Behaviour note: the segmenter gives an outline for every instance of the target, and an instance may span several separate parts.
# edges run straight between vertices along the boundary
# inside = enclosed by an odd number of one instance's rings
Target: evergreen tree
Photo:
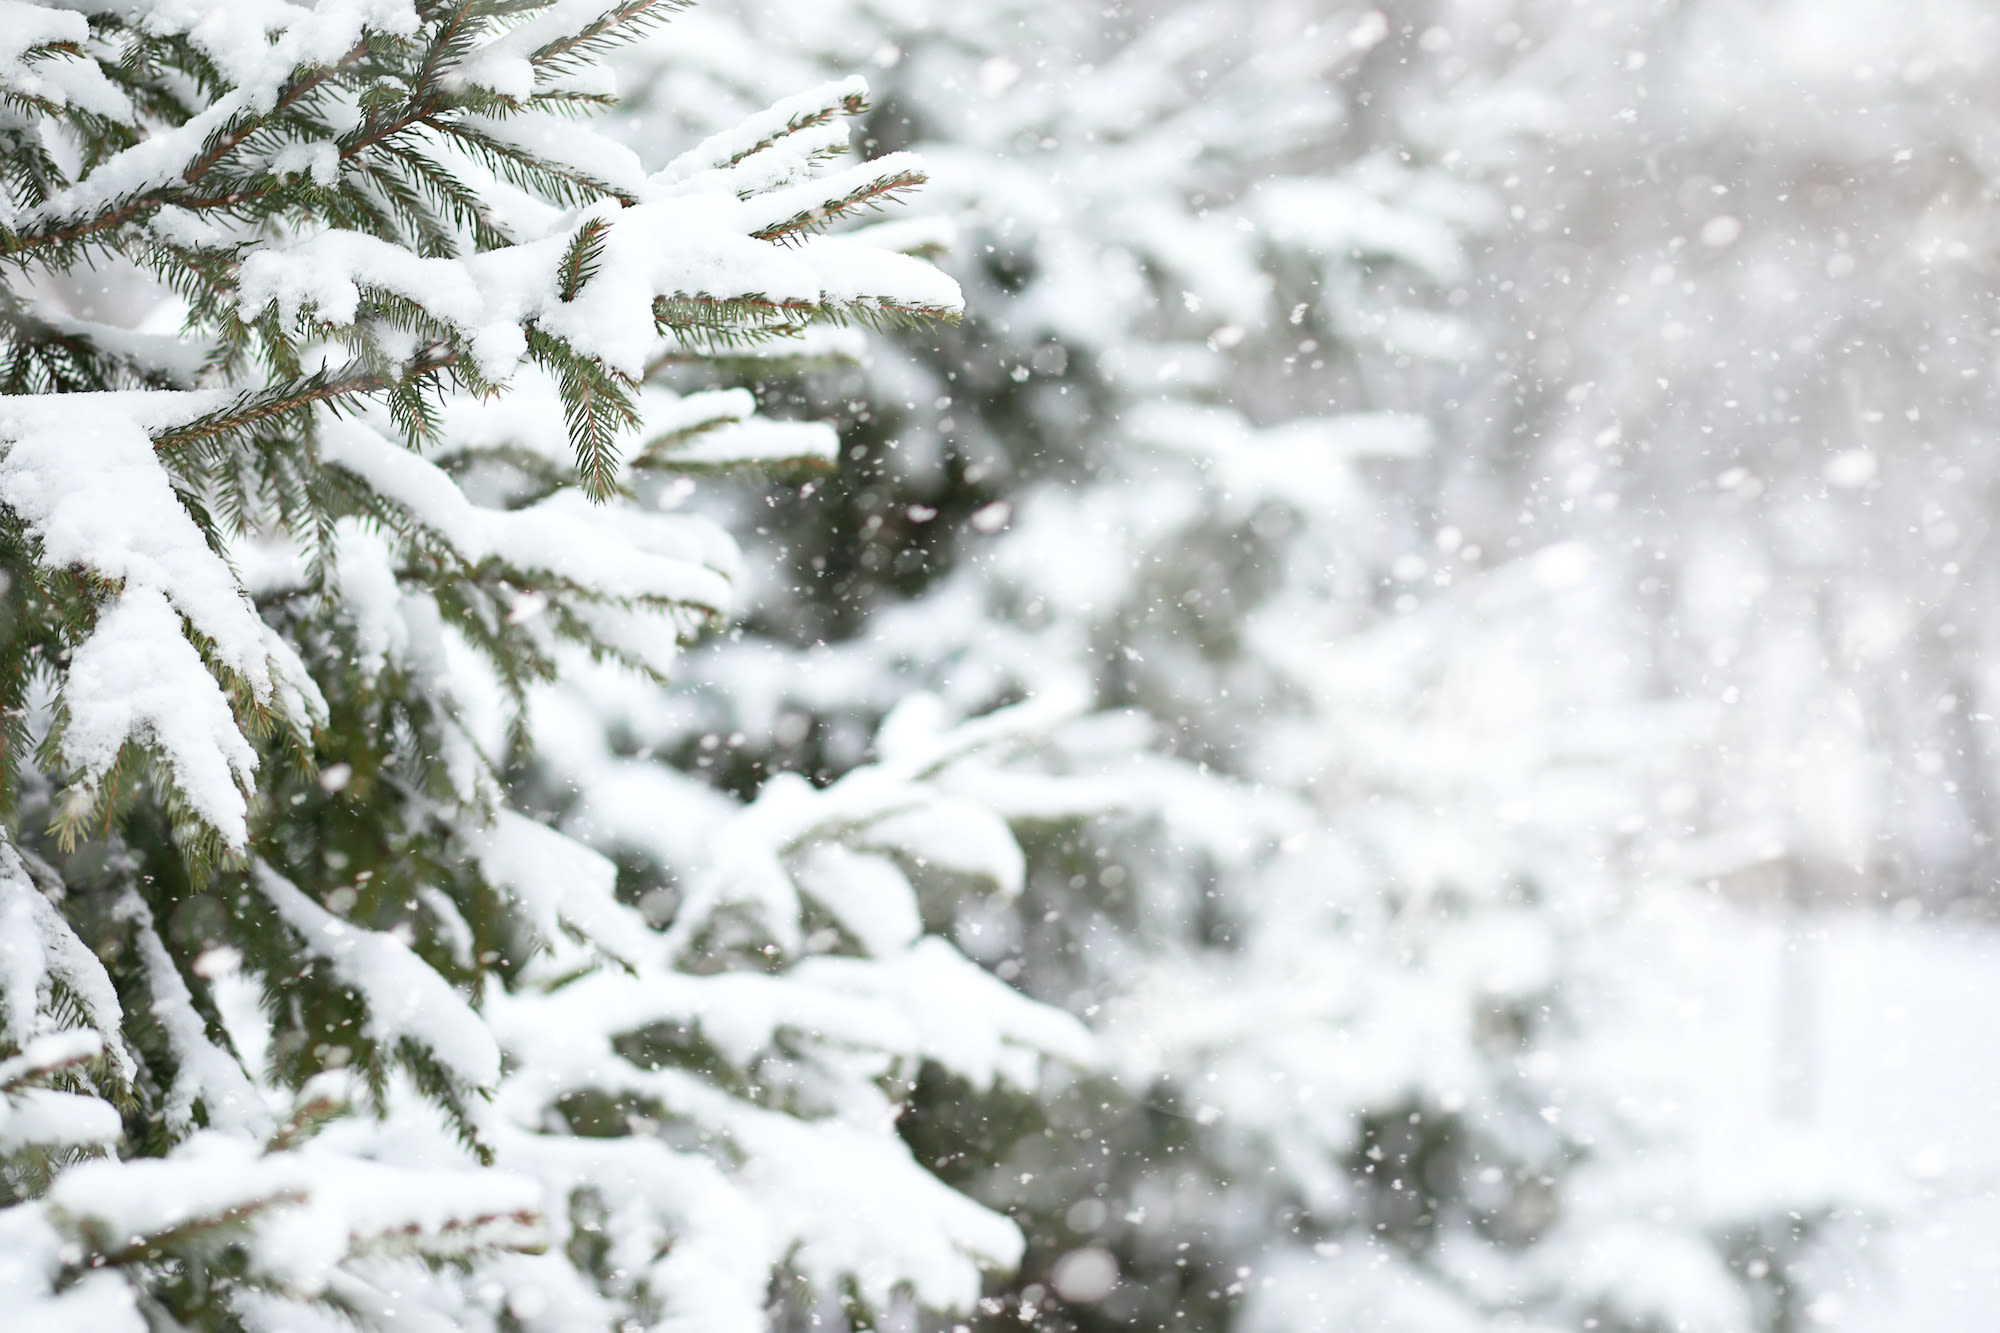
[[[1032,868],[1014,912],[958,911],[961,946],[1097,1027],[1109,1072],[1028,1100],[983,1102],[943,1077],[923,1086],[905,1132],[926,1157],[982,1130],[1004,1164],[959,1163],[967,1188],[1030,1219],[1028,1268],[989,1317],[1186,1328],[1783,1328],[1801,1317],[1800,1252],[1843,1199],[1822,1174],[1776,1178],[1694,1152],[1619,1053],[1658,964],[1635,887],[1678,828],[1652,805],[1678,760],[1672,714],[1647,706],[1640,623],[1618,599],[1619,553],[1540,544],[1535,530],[1456,527],[1444,504],[1466,480],[1450,427],[1494,367],[1461,310],[1484,281],[1478,257],[1506,227],[1507,180],[1548,122],[1536,89],[1494,80],[1426,27],[1363,10],[1175,4],[1102,15],[1059,5],[885,5],[859,2],[796,16],[713,17],[693,47],[634,51],[633,143],[699,117],[718,95],[754,103],[763,78],[872,59],[883,93],[869,136],[920,148],[962,230],[951,264],[974,295],[965,325],[802,381],[766,371],[766,397],[857,417],[840,475],[810,487],[822,529],[775,522],[752,558],[772,588],[746,636],[703,648],[689,670],[697,698],[649,732],[645,749],[728,788],[795,764],[831,777],[863,757],[874,722],[915,686],[970,714],[1015,695],[1072,688],[1125,715],[1067,728],[1037,761],[1068,784],[1069,804],[1013,804]],[[725,494],[726,513],[786,512],[807,501],[791,486]],[[794,57],[748,71],[733,54],[754,45]],[[941,246],[939,231],[906,230],[903,245]],[[1135,730],[1167,755],[1134,759]]]
[[[324,0],[310,7],[244,0],[211,10],[153,2],[89,9],[16,2],[1,13],[0,543],[4,541],[0,886],[0,1305],[11,1324],[50,1330],[760,1328],[781,1273],[811,1302],[964,1304],[1020,1247],[1013,1227],[927,1175],[893,1134],[895,1099],[927,1059],[975,1082],[1031,1081],[1043,1053],[1083,1056],[1082,1033],[926,936],[898,857],[1018,888],[1019,851],[997,819],[947,789],[952,774],[993,770],[1046,725],[1031,708],[953,732],[911,723],[883,740],[881,762],[823,791],[777,783],[746,809],[656,805],[652,819],[716,825],[665,914],[607,860],[531,817],[529,701],[560,675],[610,698],[651,697],[685,639],[731,611],[740,579],[729,536],[675,507],[688,473],[833,456],[828,428],[759,420],[742,392],[674,393],[657,382],[663,366],[798,338],[809,327],[931,321],[957,312],[956,286],[924,263],[823,229],[923,181],[907,155],[843,160],[864,87],[846,79],[754,111],[652,169],[581,118],[614,100],[605,54],[678,7],[666,1]],[[758,909],[754,942],[732,924],[742,884]]]

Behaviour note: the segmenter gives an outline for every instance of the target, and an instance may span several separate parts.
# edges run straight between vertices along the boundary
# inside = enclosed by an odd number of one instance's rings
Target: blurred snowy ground
[[[1861,1333],[1977,1333],[2000,1327],[2000,951],[2000,932],[1959,924],[1821,911],[1795,924],[1779,914],[1679,900],[1668,911],[1683,950],[1682,993],[1651,1017],[1664,1020],[1655,1056],[1673,1055],[1699,1074],[1689,1122],[1703,1138],[1748,1142],[1774,1122],[1793,1124],[1814,1153],[1832,1153],[1894,1201],[1895,1218],[1851,1232],[1826,1260],[1827,1295],[1812,1310],[1811,1326]],[[1801,1078],[1787,1086],[1785,1068],[1799,1060],[1798,1032],[1810,1032]]]

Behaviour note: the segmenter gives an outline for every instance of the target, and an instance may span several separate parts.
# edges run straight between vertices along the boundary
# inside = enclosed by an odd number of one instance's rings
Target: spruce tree
[[[37,1330],[761,1328],[780,1273],[798,1282],[796,1303],[963,1305],[1020,1247],[1014,1228],[924,1173],[892,1132],[897,1093],[931,1059],[975,1080],[1031,1080],[1042,1053],[1084,1054],[1075,1024],[1008,991],[923,930],[897,860],[931,857],[1015,889],[1020,855],[1002,825],[941,786],[947,773],[993,765],[1039,725],[1030,710],[957,734],[910,724],[878,764],[823,792],[779,784],[745,810],[657,806],[655,821],[713,820],[707,861],[684,866],[678,910],[654,913],[614,864],[532,817],[529,698],[560,676],[620,697],[655,692],[683,642],[732,611],[739,569],[727,534],[675,508],[689,473],[830,458],[828,428],[756,419],[743,392],[672,393],[661,368],[798,340],[811,327],[927,322],[956,314],[957,288],[925,263],[826,229],[922,183],[911,157],[846,158],[864,86],[839,80],[756,111],[651,168],[584,119],[615,97],[605,54],[679,7],[670,0],[324,0],[308,7],[241,0],[219,7],[9,5],[0,19],[0,378],[0,708],[0,1311]],[[732,949],[724,885],[750,884],[764,936]]]
[[[1704,1159],[1656,1109],[1674,1097],[1623,1062],[1634,1013],[1673,988],[1642,925],[1659,834],[1650,800],[1680,760],[1670,712],[1649,702],[1632,610],[1615,596],[1617,555],[1540,542],[1539,530],[1455,522],[1465,473],[1459,414],[1501,370],[1462,311],[1507,220],[1505,182],[1546,124],[1541,101],[1467,63],[1437,30],[1360,6],[1171,4],[1091,13],[1056,3],[885,6],[856,0],[799,20],[714,15],[694,50],[635,49],[645,91],[627,109],[633,143],[700,117],[719,89],[750,103],[766,78],[870,59],[882,69],[870,137],[923,152],[960,232],[904,230],[903,244],[938,247],[973,297],[965,325],[870,346],[852,368],[768,383],[816,412],[850,411],[852,442],[834,479],[724,494],[736,512],[813,512],[815,528],[774,522],[751,554],[773,589],[742,637],[705,645],[689,668],[697,699],[649,731],[645,751],[727,788],[795,764],[833,776],[865,756],[873,725],[916,685],[966,714],[1038,690],[1077,689],[1114,714],[1063,730],[1037,760],[1068,794],[1006,806],[1029,851],[1028,887],[1008,911],[960,910],[951,925],[967,951],[1098,1028],[1104,1070],[1025,1099],[981,1098],[942,1075],[923,1084],[904,1132],[976,1193],[1028,1219],[1024,1273],[984,1307],[991,1323],[1198,1329],[1783,1328],[1801,1317],[1798,1254],[1842,1198],[1818,1175],[1715,1191],[1734,1163]],[[779,45],[792,59],[747,70],[733,55]],[[952,1155],[974,1133],[1003,1161]]]

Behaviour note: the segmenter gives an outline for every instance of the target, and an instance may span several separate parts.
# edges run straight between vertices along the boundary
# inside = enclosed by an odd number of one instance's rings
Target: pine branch
[[[782,240],[821,229],[829,222],[864,207],[880,208],[900,195],[927,183],[928,177],[919,171],[905,170],[869,182],[840,197],[798,212],[786,219],[751,233],[758,239],[770,241]]]
[[[615,198],[628,206],[638,201],[607,183],[578,170],[535,157],[518,147],[488,133],[475,124],[459,121],[440,126],[441,131],[471,150],[475,158],[496,169],[511,183],[521,188],[548,195],[559,201],[573,206],[586,204],[604,198]]]
[[[559,269],[559,296],[564,303],[573,302],[583,286],[596,275],[604,250],[604,235],[610,226],[605,220],[593,218],[585,221],[572,238]]]
[[[414,105],[422,102],[435,87],[442,71],[447,65],[454,48],[469,42],[478,0],[459,0],[448,10],[421,65],[410,83],[410,102]]]
[[[100,1058],[104,1050],[102,1039],[89,1030],[70,1030],[31,1041],[21,1054],[0,1061],[0,1095],[40,1083],[55,1074],[87,1064]]]
[[[591,357],[580,356],[552,335],[532,327],[527,331],[530,355],[556,375],[583,491],[593,499],[603,501],[617,492],[618,433],[638,426],[639,418],[630,396],[635,386]]]
[[[533,65],[561,65],[563,58],[585,53],[596,53],[611,45],[624,43],[647,26],[663,21],[674,13],[690,8],[695,0],[623,0],[575,33],[546,43],[528,56]]]
[[[197,214],[238,210],[270,199],[284,188],[269,176],[203,192],[197,189],[230,153],[336,74],[351,67],[370,51],[366,38],[335,65],[303,73],[287,89],[271,112],[247,119],[217,136],[182,174],[182,184],[143,191],[95,215],[35,231],[17,232],[0,227],[0,260],[45,251],[60,251],[116,230],[161,207],[173,205]],[[368,118],[338,141],[337,160],[347,163],[413,129],[428,128],[460,138],[477,137],[459,133],[443,117],[493,101],[496,108],[507,103],[475,91],[444,93],[438,85],[454,56],[470,39],[477,0],[460,0],[440,26],[399,110],[385,118]],[[574,184],[601,194],[607,192],[603,184],[578,177]],[[489,152],[505,151],[490,142],[480,145]]]
[[[86,1219],[82,1232],[96,1250],[91,1263],[93,1267],[124,1267],[171,1258],[179,1246],[192,1239],[240,1226],[273,1208],[304,1203],[308,1199],[303,1191],[292,1189],[277,1191],[263,1197],[246,1201],[217,1212],[191,1217],[171,1228],[139,1237],[114,1237],[89,1224],[95,1219]]]
[[[364,370],[337,376],[313,376],[303,382],[263,394],[248,394],[230,407],[153,436],[155,448],[165,452],[236,432],[317,403],[397,389],[417,382],[459,363],[459,353],[433,346],[398,374]]]
[[[344,162],[352,159],[371,148],[415,127],[428,124],[432,118],[448,108],[444,102],[432,96],[414,98],[402,113],[374,126],[365,125],[357,129],[354,137],[342,143],[338,152],[339,158]]]
[[[117,228],[132,220],[140,214],[164,202],[177,202],[154,195],[138,196],[93,217],[38,232],[20,233],[0,225],[0,259],[10,259],[34,251],[70,246]]]
[[[211,169],[253,134],[277,121],[293,106],[337,73],[349,67],[367,53],[369,43],[364,39],[333,65],[321,67],[303,74],[280,94],[269,111],[246,119],[231,133],[219,136],[212,147],[186,169],[182,178],[190,185],[196,184]]]
[[[709,348],[726,348],[794,335],[810,324],[857,325],[878,331],[957,321],[960,312],[950,308],[897,302],[888,298],[841,303],[773,299],[754,294],[726,297],[700,293],[658,297],[654,303],[654,316],[661,329]]]
[[[734,167],[751,157],[802,131],[828,123],[838,116],[858,117],[867,111],[868,105],[864,95],[856,93],[844,96],[838,102],[823,108],[789,118],[782,129],[731,155],[718,165],[723,168]]]

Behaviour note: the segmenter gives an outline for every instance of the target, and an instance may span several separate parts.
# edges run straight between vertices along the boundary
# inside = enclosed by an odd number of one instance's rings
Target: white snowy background
[[[2000,942],[1987,927],[1834,910],[1801,920],[1682,902],[1674,910],[1692,919],[1697,960],[1648,1039],[1667,1057],[1701,1073],[1690,1118],[1720,1140],[1741,1132],[1745,1122],[1770,1122],[1827,1153],[1868,1160],[1891,1207],[1823,1257],[1815,1321],[1823,1326],[1881,1333],[1912,1329],[1972,1331],[1989,1327],[2000,1301],[2000,1064]],[[1805,1088],[1791,1087],[1779,1068],[1803,1059]]]

